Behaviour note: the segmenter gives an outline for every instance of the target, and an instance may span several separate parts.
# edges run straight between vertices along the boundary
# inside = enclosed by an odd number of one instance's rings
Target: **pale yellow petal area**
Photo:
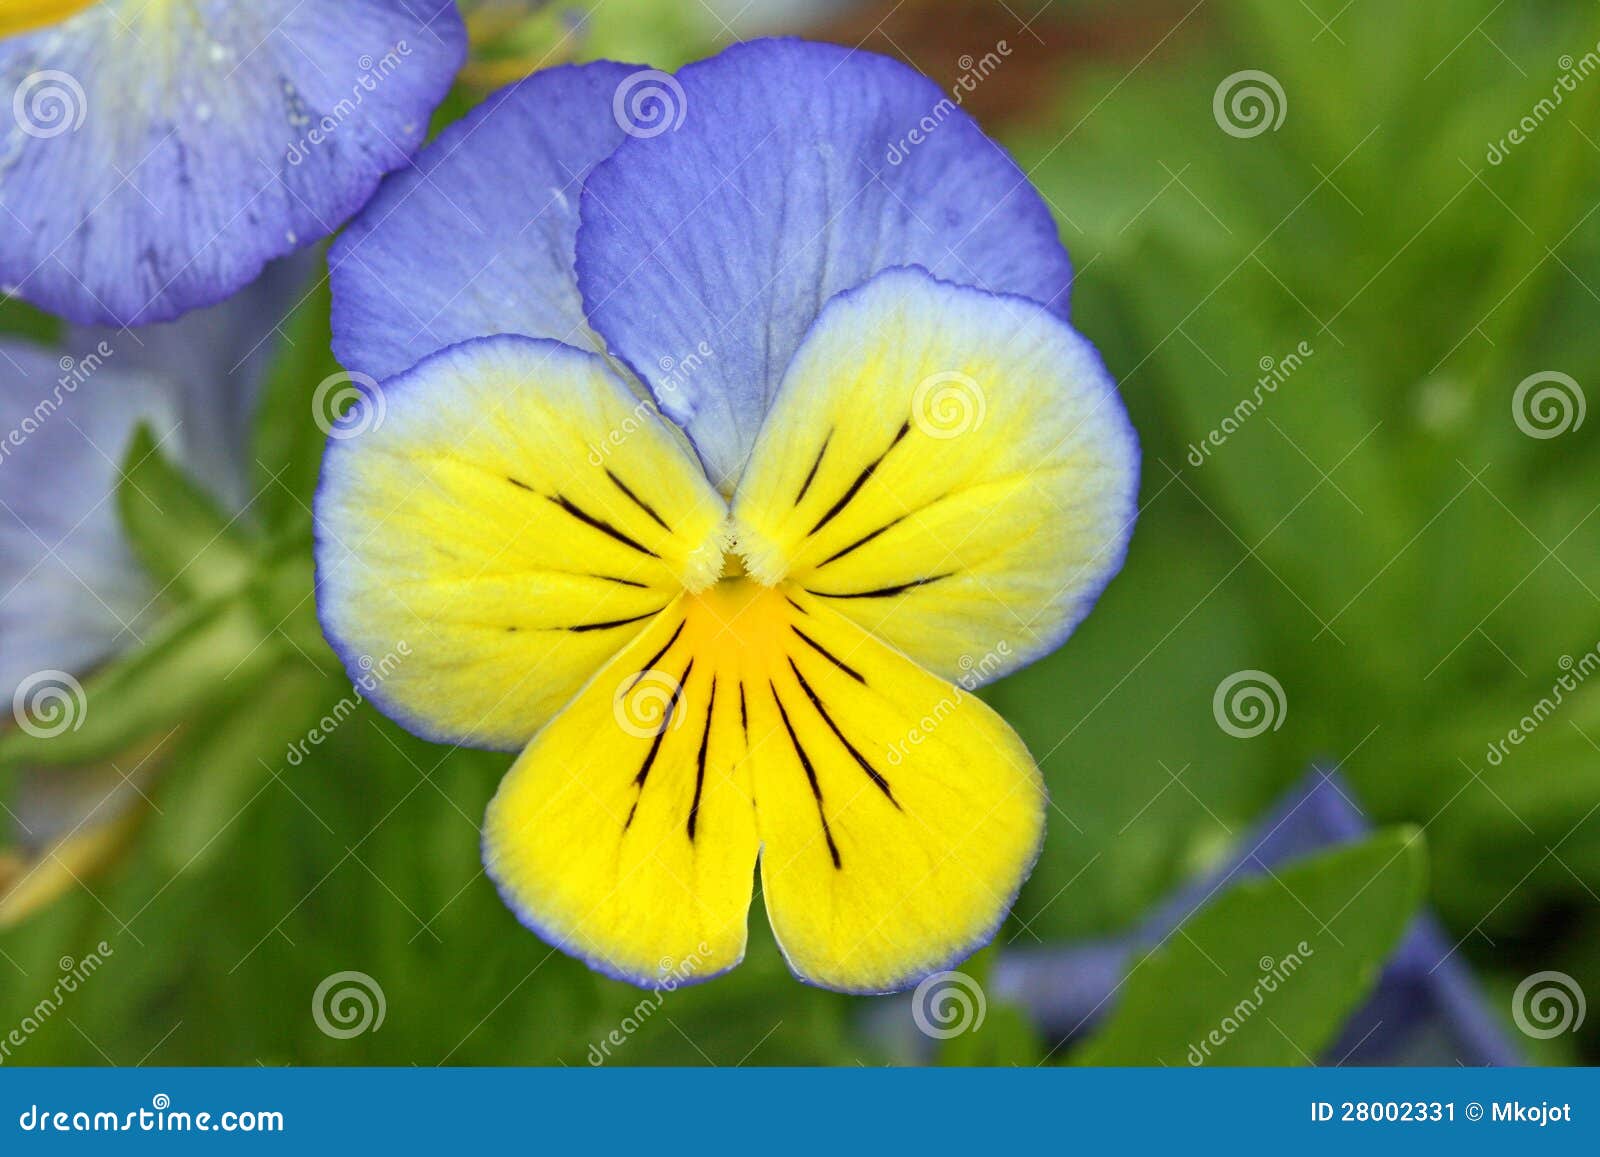
[[[326,454],[316,508],[319,611],[326,634],[363,690],[388,713],[425,737],[478,746],[520,748],[600,668],[685,590],[712,583],[721,569],[725,507],[683,441],[596,356],[553,342],[499,336],[451,347],[377,388],[336,429]]]
[[[1072,328],[1036,303],[941,283],[918,270],[892,270],[829,303],[797,353],[764,425],[734,500],[736,544],[754,576],[768,584],[786,580],[818,596],[928,669],[954,680],[982,665],[982,678],[994,678],[1055,648],[1078,623],[1121,564],[1133,524],[1138,476],[1138,446],[1120,398],[1097,354]]]

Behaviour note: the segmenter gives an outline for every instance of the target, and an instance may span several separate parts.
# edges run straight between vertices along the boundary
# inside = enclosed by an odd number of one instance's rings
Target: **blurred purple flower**
[[[247,519],[251,499],[248,436],[264,368],[279,327],[307,284],[317,257],[308,253],[274,263],[254,285],[222,305],[191,313],[178,322],[134,330],[69,329],[57,348],[0,336],[0,691],[21,726],[30,694],[49,712],[83,710],[81,684],[96,667],[137,644],[160,610],[160,592],[139,564],[122,532],[115,495],[129,441],[141,422],[151,428],[163,453],[203,485],[226,509]],[[116,836],[149,773],[145,757],[127,774],[108,767],[22,771],[14,797],[0,802],[21,855],[0,856],[0,927],[45,903],[117,846]],[[49,726],[70,726],[68,716],[49,715]]]

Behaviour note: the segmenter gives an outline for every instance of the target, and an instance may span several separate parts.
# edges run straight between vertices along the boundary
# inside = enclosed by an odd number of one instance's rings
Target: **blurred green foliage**
[[[1146,448],[1142,517],[1125,571],[1067,647],[991,692],[1046,768],[1054,803],[1047,847],[1000,948],[1122,930],[1183,879],[1209,865],[1313,758],[1338,762],[1375,823],[1409,822],[1427,834],[1429,897],[1497,993],[1535,969],[1562,968],[1600,993],[1600,685],[1583,689],[1499,763],[1485,754],[1600,637],[1600,490],[1593,421],[1551,440],[1526,437],[1512,419],[1512,392],[1527,375],[1554,370],[1600,386],[1600,74],[1495,166],[1486,154],[1600,37],[1595,6],[1562,2],[1366,5],[1220,0],[1197,11],[1158,4],[1069,6],[1087,25],[1137,6],[1162,30],[1129,57],[1065,59],[1022,127],[995,126],[1054,207],[1080,272],[1073,313],[1120,380]],[[793,982],[756,907],[748,962],[724,979],[659,998],[598,977],[519,927],[482,874],[477,823],[509,757],[427,745],[363,706],[317,636],[311,615],[308,505],[321,448],[309,394],[330,373],[325,292],[303,304],[267,382],[254,451],[265,493],[246,532],[225,538],[179,599],[160,641],[96,676],[118,680],[117,740],[183,722],[161,747],[153,807],[122,858],[0,938],[0,1033],[29,1016],[60,966],[105,939],[116,957],[18,1049],[11,1063],[594,1063],[597,1043],[632,1022],[606,1063],[881,1063],[893,1052],[860,1029],[863,1003]],[[1232,1005],[1189,944],[1225,945],[1246,971],[1293,948],[1302,913],[1249,885],[1220,900],[1130,983],[1117,1018],[1079,1059],[1154,1064]],[[1349,900],[1347,952],[1318,949],[1320,1007],[1286,1008],[1296,1051],[1313,1054],[1363,992],[1419,896],[1421,842],[1366,890],[1343,874],[1390,850],[1384,838],[1302,869],[1304,892]],[[597,23],[580,51],[673,65],[706,52],[712,32],[653,2],[616,29]],[[319,981],[348,969],[378,978],[388,1006],[382,1029],[345,1041],[315,1030],[310,1005]],[[1272,672],[1287,694],[1281,729],[1239,740],[1216,725],[1211,696],[1224,677],[1248,667]],[[1282,126],[1248,138],[1224,133],[1212,108],[1218,84],[1244,68],[1271,72],[1287,100]],[[940,1050],[948,1063],[1032,1063],[1047,1054],[1017,1010],[995,1007],[985,1028]],[[142,466],[141,486],[170,495],[189,521],[150,529],[140,547],[159,574],[165,533],[204,533],[209,512],[156,457]],[[1311,351],[1223,444],[1189,457],[1273,366],[1303,347]],[[1241,1034],[1234,1059],[1294,1063],[1279,1033]],[[203,677],[205,657],[260,666],[225,695]],[[49,341],[54,325],[8,304],[0,326]],[[162,648],[195,656],[200,691],[186,697]],[[124,515],[140,541],[137,494],[125,494]],[[543,28],[517,51],[549,53]]]

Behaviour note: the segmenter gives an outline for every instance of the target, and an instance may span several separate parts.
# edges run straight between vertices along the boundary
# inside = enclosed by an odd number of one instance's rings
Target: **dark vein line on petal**
[[[816,457],[795,498],[793,505],[797,507],[805,497],[816,476],[832,436],[832,430],[830,429],[817,453]]]
[[[603,520],[590,515],[562,495],[556,494],[549,499],[575,518],[621,543],[652,558],[661,558],[658,554]]]
[[[617,476],[608,466],[604,471],[610,480],[620,491],[663,529],[671,533],[672,529],[653,507],[642,499]]]
[[[716,696],[716,677],[712,676],[705,724],[697,756],[696,779],[693,799],[687,822],[687,834],[691,842],[695,840],[698,813],[702,796]]]
[[[816,804],[823,831],[834,867],[839,870],[842,866],[840,854],[834,840],[824,809],[822,792],[812,763],[793,728],[788,714],[774,684],[768,682],[781,719],[809,782]]]
[[[819,715],[870,779],[893,805],[899,810],[903,810],[895,798],[891,787],[887,781],[844,734],[825,707],[820,698],[801,673],[793,658],[789,657],[788,662],[802,689]]]
[[[851,592],[836,592],[818,591],[806,587],[807,593],[820,597],[836,599],[858,599],[891,597],[919,587],[927,585],[952,576],[956,572],[944,572],[937,574],[890,586],[863,591]]]
[[[909,431],[910,423],[904,422],[888,447],[872,462],[864,468],[846,491],[807,533],[807,537],[814,535],[836,517],[850,502],[872,476],[878,467],[887,456],[901,441]]]
[[[791,628],[797,636],[846,674],[865,686],[867,681],[861,673],[847,664],[798,627],[791,624]]]
[[[633,804],[624,825],[625,832],[630,828],[643,792],[649,773],[661,747],[665,734],[669,729],[683,690],[695,663],[691,658],[682,676],[675,686],[661,724],[657,729],[641,766],[633,781],[638,790]]]

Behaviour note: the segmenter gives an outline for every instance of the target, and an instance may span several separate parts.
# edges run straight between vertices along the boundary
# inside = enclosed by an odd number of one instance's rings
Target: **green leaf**
[[[225,696],[240,694],[292,652],[283,636],[272,633],[249,599],[243,597],[194,605],[166,619],[144,645],[117,657],[83,682],[68,729],[31,734],[20,727],[0,734],[0,765],[70,766],[115,757],[132,745],[173,728]]]
[[[251,551],[243,533],[214,500],[165,457],[151,429],[142,423],[135,433],[126,452],[116,499],[124,531],[136,554],[165,595],[201,598],[237,589],[251,572]]]
[[[309,528],[309,502],[315,490],[326,434],[317,423],[319,402],[325,407],[327,398],[318,399],[318,388],[340,372],[330,351],[329,292],[326,276],[302,300],[282,328],[285,335],[263,380],[262,397],[254,427],[252,449],[256,509],[268,530],[280,530],[291,525]]]
[[[1239,883],[1189,918],[1165,943],[1135,965],[1108,1025],[1074,1060],[1092,1065],[1294,1065],[1314,1062],[1371,988],[1414,915],[1424,894],[1425,858],[1420,831],[1396,827],[1357,845],[1324,854],[1271,874]]]
[[[191,739],[169,770],[163,797],[164,810],[154,826],[152,842],[172,872],[202,868],[231,844],[240,827],[236,822],[243,809],[278,776],[295,743],[315,727],[319,716],[342,695],[355,695],[348,685],[317,668],[288,662],[242,697],[231,697],[198,719]]]

